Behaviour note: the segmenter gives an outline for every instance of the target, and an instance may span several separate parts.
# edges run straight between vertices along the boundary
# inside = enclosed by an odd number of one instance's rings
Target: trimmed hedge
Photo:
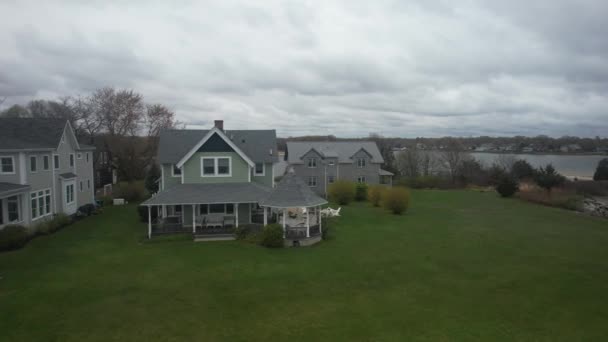
[[[346,181],[337,181],[330,185],[328,189],[328,193],[329,197],[332,201],[336,202],[341,205],[346,205],[350,203],[355,197],[355,187],[354,183]]]
[[[32,236],[28,232],[27,228],[23,226],[19,225],[8,225],[0,230],[0,251],[4,251],[13,250],[21,248],[30,240]]]

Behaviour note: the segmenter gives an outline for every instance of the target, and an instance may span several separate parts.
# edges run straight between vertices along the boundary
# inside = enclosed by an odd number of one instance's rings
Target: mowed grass
[[[406,215],[396,216],[363,203],[346,206],[332,232],[333,238],[313,248],[271,250],[240,242],[194,243],[186,239],[160,239],[142,243],[146,225],[139,223],[133,206],[109,208],[103,215],[89,218],[52,235],[33,240],[24,250],[0,254],[0,341],[113,341],[117,340],[286,341],[523,340],[605,340],[608,336],[608,221],[510,199],[499,199],[495,194],[463,191],[417,191],[412,194],[412,206]]]

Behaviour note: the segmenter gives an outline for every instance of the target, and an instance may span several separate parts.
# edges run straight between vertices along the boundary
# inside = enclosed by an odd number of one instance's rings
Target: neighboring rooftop
[[[265,206],[279,208],[306,207],[312,207],[322,205],[328,202],[323,198],[314,193],[307,184],[297,176],[295,174],[291,169],[281,180],[267,197],[259,203],[261,206]]]
[[[62,135],[67,121],[60,119],[30,118],[0,118],[0,150],[37,149],[53,149],[58,147]]]
[[[384,161],[380,152],[375,142],[371,141],[343,141],[335,142],[287,141],[287,148],[288,162],[291,164],[303,163],[302,157],[313,148],[325,158],[332,157],[337,157],[340,163],[350,163],[354,161],[350,158],[360,150],[363,149],[369,153],[372,157],[372,163],[383,163]]]
[[[275,130],[230,130],[223,133],[254,162],[275,163],[278,159],[276,140],[276,134]],[[175,164],[191,150],[210,130],[172,129],[161,131],[159,144],[158,159],[159,163],[164,164],[166,163]]]

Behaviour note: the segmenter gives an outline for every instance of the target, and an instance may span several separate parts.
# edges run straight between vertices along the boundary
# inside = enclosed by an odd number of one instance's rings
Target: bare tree
[[[416,149],[412,148],[406,150],[399,153],[397,157],[397,164],[399,172],[404,176],[410,178],[414,178],[419,176],[421,172],[422,166],[422,154]]]
[[[468,159],[468,155],[464,151],[461,144],[456,140],[451,139],[446,148],[441,151],[439,158],[443,165],[447,170],[453,182],[456,182],[459,170],[463,162]]]

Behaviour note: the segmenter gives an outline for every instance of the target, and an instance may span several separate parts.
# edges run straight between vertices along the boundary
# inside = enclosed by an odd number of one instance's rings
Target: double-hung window
[[[201,177],[219,177],[217,176],[227,177],[231,176],[231,157],[201,157]]]
[[[317,185],[317,177],[315,176],[309,176],[308,179],[308,186],[311,187],[316,187]]]
[[[15,174],[14,158],[13,156],[1,156],[0,159],[0,174]]]
[[[16,222],[21,221],[20,217],[20,213],[19,198],[16,196],[12,196],[7,199],[8,221],[11,222]]]
[[[50,167],[49,157],[48,155],[44,155],[43,158],[43,170],[48,171]]]
[[[264,176],[265,174],[265,170],[264,163],[260,162],[261,163],[255,163],[255,171],[254,175],[259,176]]]
[[[57,170],[60,168],[60,162],[59,155],[55,155],[57,154],[53,155],[53,167],[56,171]]]
[[[357,181],[359,183],[366,183],[366,177],[364,176],[358,176]]]
[[[357,167],[360,168],[364,168],[366,165],[366,159],[364,158],[357,158]]]
[[[316,168],[317,166],[317,159],[315,158],[308,158],[308,168]]]
[[[37,170],[37,156],[30,156],[30,172],[35,173]]]
[[[70,167],[74,167],[74,154],[70,154],[69,157],[69,163]]]

